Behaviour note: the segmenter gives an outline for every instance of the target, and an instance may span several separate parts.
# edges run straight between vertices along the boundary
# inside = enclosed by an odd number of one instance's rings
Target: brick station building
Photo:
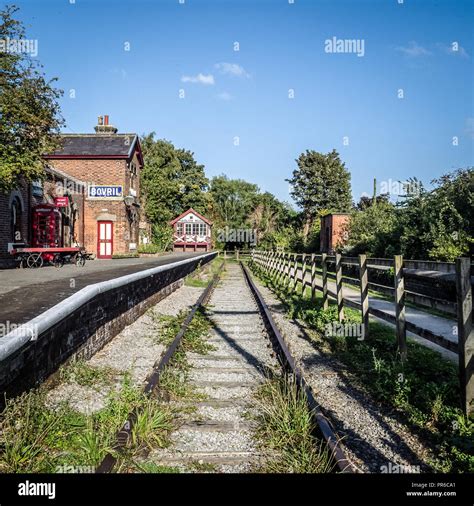
[[[71,182],[66,191],[78,195],[83,194],[83,208],[74,232],[78,243],[84,246],[88,252],[94,253],[99,258],[111,258],[113,254],[125,254],[137,251],[139,240],[140,206],[140,184],[139,175],[143,165],[143,158],[137,134],[117,133],[117,128],[109,124],[108,116],[100,117],[95,129],[96,134],[61,134],[62,142],[61,148],[44,157],[52,169],[71,176]]]
[[[44,180],[29,184],[23,184],[8,194],[0,196],[0,268],[12,265],[13,261],[9,251],[14,244],[32,246],[32,220],[35,209],[44,204],[55,205],[60,212],[59,246],[81,245],[99,258],[110,258],[114,254],[126,254],[137,250],[140,237],[140,222],[146,229],[147,223],[140,220],[140,187],[139,174],[144,164],[138,134],[120,134],[105,118],[100,117],[94,134],[61,134],[61,147],[53,153],[43,156],[48,163]]]

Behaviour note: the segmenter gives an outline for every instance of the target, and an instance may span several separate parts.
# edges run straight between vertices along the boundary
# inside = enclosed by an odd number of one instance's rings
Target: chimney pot
[[[109,117],[110,116],[107,115],[103,116],[99,116],[98,119],[98,123],[94,128],[95,132],[98,134],[103,134],[107,135],[116,134],[117,132],[117,128],[112,125],[109,124]]]

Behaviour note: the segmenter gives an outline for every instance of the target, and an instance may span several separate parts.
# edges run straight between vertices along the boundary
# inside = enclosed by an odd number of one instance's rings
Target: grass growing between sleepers
[[[260,386],[255,395],[258,409],[257,422],[257,436],[264,451],[270,449],[272,456],[267,459],[259,471],[271,473],[326,473],[335,470],[334,462],[324,442],[315,437],[316,426],[303,391],[298,389],[294,380],[287,375],[280,378],[269,379]]]
[[[396,411],[402,419],[435,447],[437,456],[429,464],[437,472],[474,472],[474,416],[466,418],[461,411],[458,372],[457,366],[438,353],[408,338],[407,342],[408,354],[406,362],[402,363],[398,354],[394,328],[371,320],[368,338],[359,341],[356,336],[326,335],[325,330],[327,325],[337,321],[337,308],[332,300],[327,310],[323,310],[321,294],[318,290],[316,300],[311,300],[308,291],[302,297],[300,284],[296,293],[253,265],[253,272],[284,302],[288,316],[302,320],[313,330],[312,337],[314,344],[321,352],[334,356],[347,366],[361,387],[377,401]],[[360,312],[345,307],[345,323],[360,323]]]
[[[203,266],[199,265],[194,272],[189,275],[185,281],[185,285],[193,287],[206,288],[212,279],[219,271],[225,260],[221,257],[217,257],[207,264]]]
[[[186,353],[194,353],[205,355],[216,348],[206,341],[211,324],[206,314],[205,308],[200,307],[196,312],[181,340],[180,344],[168,365],[160,376],[159,388],[161,393],[170,399],[177,400],[200,400],[203,396],[197,393],[190,380],[189,376],[191,365],[186,357]],[[182,311],[177,316],[155,315],[158,325],[158,329],[154,338],[158,343],[169,346],[175,338],[187,316],[188,312]]]
[[[132,385],[129,377],[125,377],[120,389],[110,393],[105,407],[93,414],[85,414],[75,411],[65,403],[54,407],[49,405],[46,391],[42,388],[30,391],[14,399],[7,400],[6,407],[0,416],[0,472],[9,473],[80,472],[92,472],[114,445],[116,432],[122,427],[130,412],[136,409],[139,415],[127,450],[132,456],[146,448],[167,446],[173,419],[170,409],[157,401],[149,399],[136,387]]]

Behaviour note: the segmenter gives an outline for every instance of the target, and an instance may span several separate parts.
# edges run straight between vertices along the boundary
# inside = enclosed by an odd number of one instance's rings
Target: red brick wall
[[[98,219],[106,219],[110,216],[113,222],[113,254],[124,254],[130,252],[129,243],[138,243],[138,227],[139,215],[136,222],[131,226],[127,216],[126,207],[122,199],[118,200],[109,199],[93,200],[86,197],[84,214],[81,207],[79,211],[80,215],[79,227],[82,231],[82,220],[84,216],[84,237],[83,244],[88,251],[97,255],[98,227],[97,223]],[[88,184],[122,185],[124,189],[124,195],[128,195],[130,190],[130,173],[126,160],[97,159],[91,160],[66,159],[62,160],[50,160],[50,165],[59,170],[70,175],[75,178]],[[135,180],[134,188],[139,196],[138,174]],[[139,165],[135,155],[134,159],[139,170]],[[82,236],[81,232],[78,237]]]
[[[131,252],[129,248],[130,243],[136,243],[138,248],[140,212],[138,208],[132,207],[137,212],[136,221],[131,225],[127,216],[126,207],[123,200],[83,200],[82,188],[75,185],[73,181],[67,181],[66,185],[71,201],[77,203],[79,215],[74,230],[75,238],[90,252],[97,254],[97,218],[109,215],[114,215],[114,253],[122,254]],[[58,160],[49,160],[51,166],[87,184],[122,185],[124,189],[124,195],[130,195],[130,173],[126,160],[96,159],[70,159]],[[23,185],[18,189],[23,201],[22,234],[25,242],[29,244],[31,240],[31,207],[47,200],[46,196],[50,196],[50,200],[59,195],[57,191],[57,181],[49,177],[43,184],[45,199],[33,197],[29,185]],[[0,267],[10,264],[12,259],[7,250],[9,242],[13,242],[11,235],[11,193],[4,195],[0,193]],[[140,198],[139,177],[140,164],[135,153],[133,159],[137,167],[137,175],[134,179],[134,189],[136,193],[138,203]]]
[[[335,214],[333,215],[328,215],[321,218],[320,247],[321,252],[329,253],[333,253],[338,246],[342,246],[346,241],[345,234],[347,222],[348,223],[351,216],[343,214]]]
[[[11,224],[11,217],[12,213],[11,206],[12,195],[19,195],[23,204],[23,212],[21,218],[21,232],[22,238],[20,242],[30,243],[31,239],[30,225],[31,215],[31,207],[42,202],[41,200],[31,195],[30,185],[22,184],[18,189],[12,192],[5,194],[0,193],[0,268],[12,265],[12,258],[8,251],[8,243],[14,242],[12,235]]]

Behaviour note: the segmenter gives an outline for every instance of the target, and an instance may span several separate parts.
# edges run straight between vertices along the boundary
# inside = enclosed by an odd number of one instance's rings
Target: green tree
[[[377,198],[376,205],[365,202],[357,207],[362,210],[353,212],[348,228],[348,241],[345,249],[351,254],[366,253],[370,256],[390,257],[395,254],[401,254],[410,259],[422,259],[429,258],[440,261],[454,261],[458,256],[472,254],[473,247],[474,191],[474,172],[471,167],[452,172],[432,181],[436,188],[428,192],[420,181],[411,178],[406,184],[402,202],[393,205],[388,200]]]
[[[259,190],[258,186],[240,179],[230,179],[224,175],[213,177],[210,184],[210,194],[212,201],[212,215],[216,225],[222,227],[228,226],[230,228],[237,229],[246,227],[248,223],[248,219],[251,213],[255,208],[258,198]]]
[[[308,150],[296,160],[298,168],[294,170],[292,178],[287,180],[292,186],[291,194],[295,201],[303,210],[305,221],[303,232],[305,241],[313,223],[321,210],[326,209],[332,212],[341,212],[348,211],[352,204],[351,193],[350,174],[335,149],[327,154],[320,153],[313,150]]]
[[[374,197],[370,197],[366,195],[362,196],[356,206],[357,210],[364,210],[369,207],[375,204],[376,206],[378,203],[385,202],[389,202],[389,194],[387,193],[383,193],[385,194],[378,195]]]
[[[430,258],[441,261],[454,261],[456,257],[472,253],[474,231],[473,227],[474,211],[474,171],[471,167],[448,173],[430,183],[437,185],[431,192],[426,192],[422,186],[420,191],[414,192],[408,192],[399,214],[399,221],[401,248],[401,252],[409,258]]]
[[[397,237],[397,211],[394,205],[386,200],[381,200],[375,205],[370,205],[362,211],[354,210],[346,230],[348,238],[344,250],[353,255],[364,253],[371,257],[388,257],[397,253],[400,247]]]
[[[164,244],[169,242],[168,237],[169,226],[168,222],[191,207],[202,213],[206,212],[208,204],[208,197],[206,193],[208,182],[204,170],[204,166],[196,163],[193,152],[182,149],[176,149],[171,142],[160,139],[156,140],[154,131],[141,139],[142,148],[144,159],[144,167],[141,173],[142,202],[147,217],[153,225],[153,240],[157,243]]]
[[[59,128],[64,124],[61,117],[58,102],[62,92],[51,86],[55,79],[47,81],[41,71],[38,63],[29,54],[14,51],[6,51],[0,51],[0,191],[6,192],[16,187],[23,181],[31,181],[44,178],[45,161],[41,156],[57,147]],[[18,8],[12,6],[8,6],[0,12],[0,39],[3,43],[8,40],[25,40],[25,31],[22,23],[13,17]]]
[[[207,193],[209,182],[205,175],[204,165],[198,164],[194,158],[194,154],[190,151],[179,148],[176,152],[181,168],[178,176],[179,182],[179,188],[182,195],[182,200],[181,204],[184,211],[191,207],[203,214],[207,212],[209,203],[209,199]]]
[[[274,247],[279,245],[275,234],[283,230],[287,231],[291,223],[293,212],[289,204],[279,201],[272,193],[267,192],[257,195],[253,209],[248,218],[249,226],[256,231],[257,239],[258,244],[263,247]]]

